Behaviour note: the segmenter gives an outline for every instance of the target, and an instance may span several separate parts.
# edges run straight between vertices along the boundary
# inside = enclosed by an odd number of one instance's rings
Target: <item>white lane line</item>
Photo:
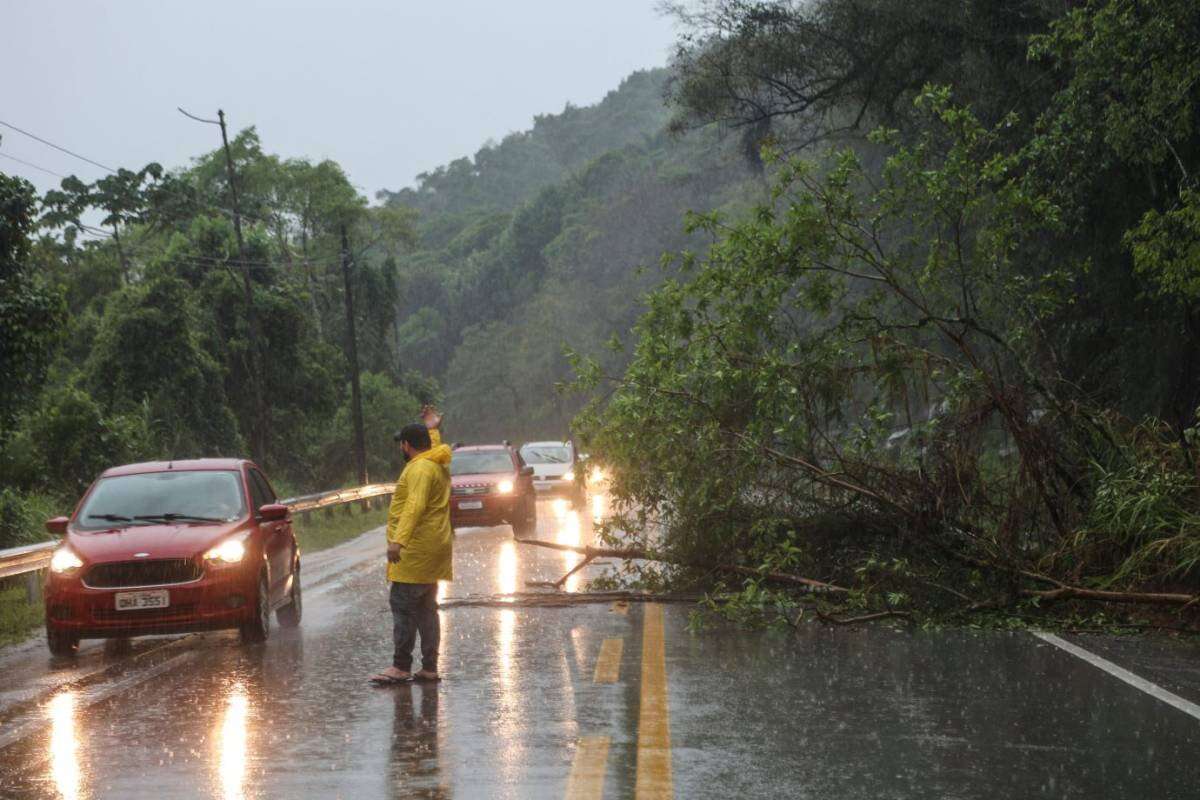
[[[1193,717],[1200,720],[1200,706],[1185,699],[1085,649],[1071,643],[1051,633],[1031,631],[1034,636],[1071,654],[1114,676],[1120,680]]]

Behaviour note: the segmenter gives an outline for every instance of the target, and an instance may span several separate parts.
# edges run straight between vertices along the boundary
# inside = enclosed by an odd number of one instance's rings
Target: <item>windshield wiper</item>
[[[129,522],[133,521],[133,518],[115,514],[89,514],[88,519],[99,519],[112,522]]]
[[[132,519],[142,521],[155,521],[162,520],[167,522],[180,521],[221,522],[225,522],[225,519],[181,513],[170,512],[148,515],[137,515]]]

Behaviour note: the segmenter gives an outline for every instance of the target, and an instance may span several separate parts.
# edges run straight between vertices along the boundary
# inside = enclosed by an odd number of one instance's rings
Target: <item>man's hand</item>
[[[427,404],[422,407],[420,415],[422,421],[428,430],[434,430],[439,428],[443,418],[442,413],[437,410],[432,404]]]
[[[387,548],[387,561],[390,563],[396,563],[400,561],[401,553],[401,546],[399,543],[389,542]]]

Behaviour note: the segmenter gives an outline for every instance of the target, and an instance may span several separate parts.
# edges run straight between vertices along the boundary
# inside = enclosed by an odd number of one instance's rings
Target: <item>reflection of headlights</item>
[[[243,558],[245,554],[245,546],[240,540],[227,540],[207,551],[205,555],[206,560],[233,564],[240,562]]]
[[[569,482],[574,481],[575,478],[573,470],[568,470],[562,475],[562,479]]]
[[[59,573],[66,573],[77,569],[83,566],[83,562],[69,547],[63,546],[54,551],[50,563],[50,568],[52,572]]]
[[[514,486],[513,481],[505,480],[496,484],[496,489],[499,494],[509,494],[513,492]]]

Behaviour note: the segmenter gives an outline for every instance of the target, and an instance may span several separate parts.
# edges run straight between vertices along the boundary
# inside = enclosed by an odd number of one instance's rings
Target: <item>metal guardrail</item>
[[[336,490],[285,499],[278,502],[288,506],[293,513],[305,513],[315,510],[390,494],[394,493],[395,483],[379,483],[348,489]]]
[[[354,488],[329,491],[280,500],[281,504],[287,505],[292,513],[305,515],[310,512],[391,494],[395,487],[395,483],[379,483]],[[0,550],[0,579],[38,572],[48,567],[53,552],[59,545],[59,541],[49,541],[8,549]]]
[[[43,569],[48,566],[54,549],[60,544],[56,541],[49,541],[0,551],[0,578],[6,578]]]

